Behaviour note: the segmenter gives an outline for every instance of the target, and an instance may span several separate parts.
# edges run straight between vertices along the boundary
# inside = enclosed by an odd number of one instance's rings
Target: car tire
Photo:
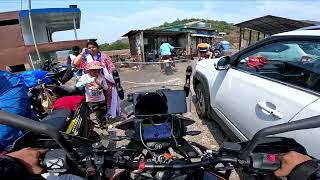
[[[195,108],[196,106],[196,111],[199,117],[201,118],[205,118],[209,117],[207,115],[208,103],[207,105],[208,100],[208,96],[205,91],[204,86],[200,83],[198,84],[197,84],[195,89],[196,99]]]

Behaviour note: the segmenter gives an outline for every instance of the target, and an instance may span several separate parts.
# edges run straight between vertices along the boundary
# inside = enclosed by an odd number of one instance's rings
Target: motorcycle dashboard
[[[149,124],[145,123],[141,126],[143,126],[143,130],[142,137],[144,140],[153,140],[166,139],[170,139],[172,135],[171,132],[171,123],[167,122],[164,123],[153,124]]]

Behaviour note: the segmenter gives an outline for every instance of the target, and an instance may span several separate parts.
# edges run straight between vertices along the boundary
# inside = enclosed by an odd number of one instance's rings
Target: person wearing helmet
[[[85,87],[85,92],[86,100],[89,104],[89,106],[96,114],[96,116],[98,120],[99,125],[102,126],[106,123],[105,115],[107,110],[106,109],[105,96],[103,92],[103,90],[107,90],[108,86],[106,80],[102,74],[101,71],[103,68],[102,64],[98,61],[92,61],[89,63],[87,63],[85,69],[87,72],[86,74],[82,75],[76,85],[76,87]]]
[[[202,54],[204,54],[210,59],[211,59],[213,54],[210,50],[211,50],[211,46],[210,45],[207,41],[205,41],[201,42],[201,43],[197,45],[198,53],[198,58],[200,59]]]

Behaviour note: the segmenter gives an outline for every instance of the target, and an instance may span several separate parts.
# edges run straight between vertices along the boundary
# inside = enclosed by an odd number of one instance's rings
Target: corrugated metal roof
[[[32,9],[31,14],[32,12],[32,17],[35,19],[39,19],[42,21],[41,22],[45,23],[47,28],[50,29],[51,33],[55,32],[60,31],[70,30],[73,29],[73,18],[75,18],[76,24],[76,28],[78,29],[80,28],[80,24],[81,12],[79,8],[48,8],[44,9]],[[22,20],[26,18],[28,18],[28,10],[21,10],[20,13],[20,20]]]
[[[214,31],[216,30],[211,28],[205,27],[193,27],[189,26],[191,27],[182,27],[182,29],[191,29],[204,30],[210,31]]]
[[[122,37],[126,37],[131,36],[138,33],[142,31],[144,32],[144,35],[173,35],[186,34],[189,32],[177,31],[161,30],[132,30],[130,31],[122,36]]]
[[[265,34],[273,35],[278,33],[290,31],[309,26],[311,26],[315,25],[315,24],[307,22],[290,19],[269,15],[257,18],[243,22],[234,25],[243,28],[247,28],[261,32]]]

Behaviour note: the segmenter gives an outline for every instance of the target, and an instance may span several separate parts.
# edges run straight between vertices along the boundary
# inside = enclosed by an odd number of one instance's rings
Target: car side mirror
[[[220,58],[217,63],[214,64],[215,69],[219,71],[225,70],[229,69],[230,65],[230,58],[229,56],[225,56],[225,57]]]

